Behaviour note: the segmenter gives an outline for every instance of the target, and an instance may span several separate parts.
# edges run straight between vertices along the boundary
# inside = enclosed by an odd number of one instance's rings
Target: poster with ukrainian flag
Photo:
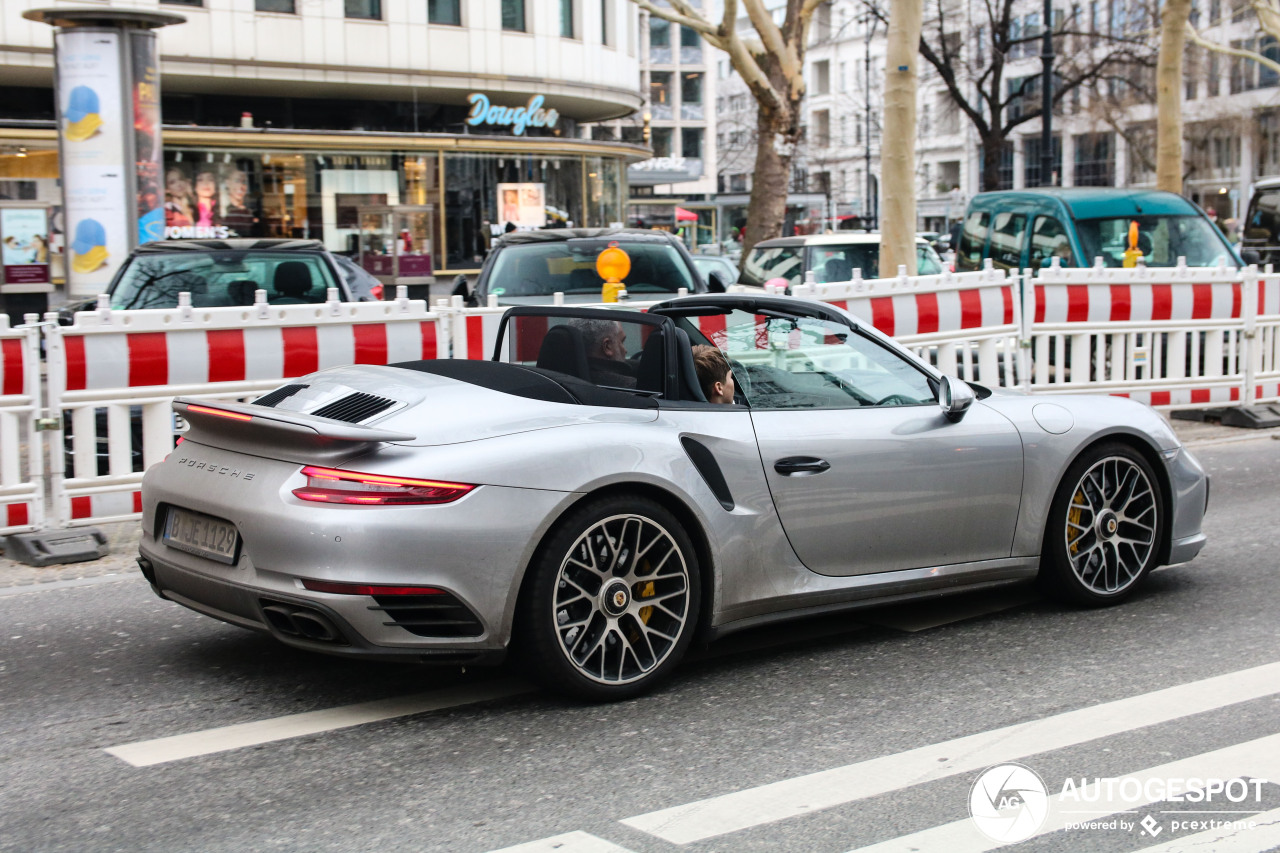
[[[93,295],[104,290],[129,249],[130,212],[128,206],[126,169],[134,166],[126,160],[127,135],[134,133],[132,111],[125,112],[120,34],[111,32],[68,30],[57,32],[59,125],[65,200],[65,257],[70,295]]]

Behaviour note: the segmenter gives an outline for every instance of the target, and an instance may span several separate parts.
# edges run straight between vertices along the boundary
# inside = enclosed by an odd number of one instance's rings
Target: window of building
[[[650,15],[650,47],[669,47],[671,43],[671,26],[670,22],[662,18]]]
[[[691,159],[701,160],[703,156],[703,148],[704,130],[700,128],[683,128],[681,132],[681,156]]]
[[[601,20],[601,44],[607,46],[611,46],[615,44],[615,40],[613,34],[615,28],[614,23],[613,0],[601,0],[600,6]]]
[[[830,110],[817,110],[812,113],[810,136],[811,144],[818,148],[827,148],[830,143]]]
[[[296,14],[295,4],[294,0],[255,0],[255,11],[260,12],[265,12],[291,14]]]
[[[672,157],[673,135],[673,128],[667,127],[654,127],[651,132],[651,146],[653,150],[654,157]]]
[[[1113,133],[1094,133],[1075,136],[1075,145],[1074,182],[1076,186],[1115,186]]]
[[[344,0],[344,14],[346,18],[357,19],[382,20],[381,0]]]
[[[1006,140],[1001,148],[998,175],[997,190],[1008,190],[1013,188],[1014,160],[1014,146],[1012,140]],[[985,187],[985,157],[979,152],[979,165],[978,185]]]
[[[1042,139],[1038,136],[1029,136],[1024,138],[1024,178],[1026,187],[1034,187],[1054,185],[1061,185],[1062,163],[1061,137],[1054,135],[1052,139],[1051,151],[1052,157],[1052,175],[1044,177],[1041,169],[1042,149]]]
[[[944,91],[937,94],[936,103],[937,134],[953,134],[959,132],[959,123],[960,113],[959,108],[948,92]]]
[[[561,38],[575,38],[574,5],[573,0],[560,0],[559,17],[559,30]]]
[[[1207,95],[1215,97],[1220,94],[1220,60],[1218,52],[1208,51],[1208,68],[1206,73]]]
[[[672,72],[664,71],[655,71],[650,73],[650,82],[649,93],[651,114],[653,118],[672,118]]]
[[[681,62],[687,64],[701,62],[702,39],[698,31],[686,26],[681,26],[680,32]]]
[[[1274,36],[1267,35],[1261,38],[1259,45],[1259,53],[1274,62],[1280,62],[1280,44]],[[1265,88],[1280,86],[1280,76],[1274,68],[1258,64],[1258,88]]]
[[[1192,100],[1196,98],[1199,61],[1199,55],[1196,48],[1191,45],[1187,45],[1183,64],[1184,100]]]
[[[461,0],[428,0],[428,17],[429,23],[461,26]]]
[[[813,82],[815,95],[825,95],[830,93],[830,64],[828,60],[822,60],[813,63]]]
[[[841,62],[838,67],[837,87],[839,92],[843,93],[847,91],[847,62]]]
[[[503,30],[522,32],[526,32],[525,0],[501,0],[501,26]]]
[[[703,107],[703,72],[690,72],[682,75],[681,80],[681,116],[685,119],[698,120],[704,118]]]
[[[1210,0],[1209,7],[1210,26],[1220,23],[1222,15],[1221,0]]]
[[[167,5],[178,5],[196,7],[203,7],[203,0],[161,0],[161,2]]]

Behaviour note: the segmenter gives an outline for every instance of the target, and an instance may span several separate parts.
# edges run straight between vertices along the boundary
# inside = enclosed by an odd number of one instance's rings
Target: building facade
[[[141,0],[112,7],[178,12],[187,22],[159,30],[164,162],[163,193],[168,236],[314,237],[336,252],[358,250],[366,207],[415,205],[414,250],[429,254],[434,275],[477,271],[491,238],[508,226],[605,226],[625,219],[628,166],[650,157],[644,142],[591,138],[589,124],[633,114],[641,107],[639,14],[631,0],[426,0],[410,3],[357,0]],[[6,84],[0,104],[0,198],[59,202],[53,28],[22,17],[36,2],[0,0],[0,77]]]

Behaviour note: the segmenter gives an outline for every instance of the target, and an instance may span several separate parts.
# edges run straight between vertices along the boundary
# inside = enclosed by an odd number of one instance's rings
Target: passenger
[[[730,404],[734,402],[735,386],[733,375],[726,357],[718,348],[706,345],[695,345],[693,349],[694,366],[705,397],[712,403]]]
[[[598,385],[635,389],[637,381],[636,367],[628,361],[625,344],[626,332],[622,323],[618,321],[576,318],[569,323],[581,331],[586,352],[591,381]]]

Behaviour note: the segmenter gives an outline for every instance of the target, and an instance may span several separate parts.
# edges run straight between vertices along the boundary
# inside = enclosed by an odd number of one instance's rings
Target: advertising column
[[[160,96],[160,81],[155,28],[186,21],[181,15],[132,9],[52,9],[31,9],[22,15],[55,26],[56,95],[63,194],[67,296],[74,299],[104,292],[129,251],[141,242],[164,238]]]

